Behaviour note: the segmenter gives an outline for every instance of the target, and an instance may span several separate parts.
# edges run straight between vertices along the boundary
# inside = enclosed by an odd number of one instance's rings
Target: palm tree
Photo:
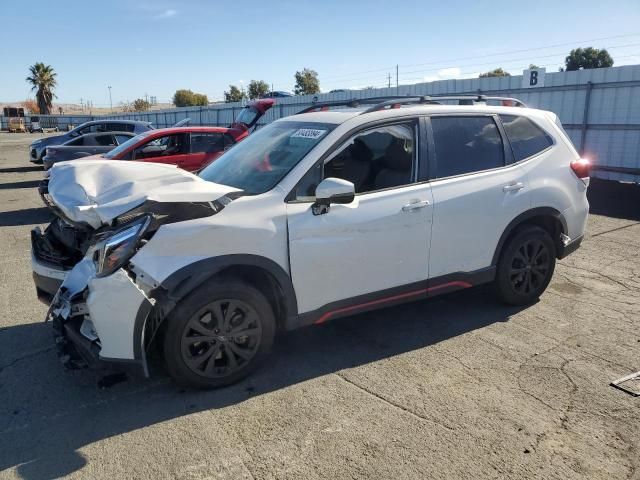
[[[43,63],[39,62],[29,67],[31,75],[25,80],[32,85],[32,91],[37,90],[36,97],[39,110],[41,114],[50,114],[52,107],[52,100],[54,96],[53,91],[57,84],[55,77],[57,76],[52,67]]]

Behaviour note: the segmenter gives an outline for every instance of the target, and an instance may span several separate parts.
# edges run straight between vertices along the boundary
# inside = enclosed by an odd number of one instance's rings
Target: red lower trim
[[[427,289],[427,292],[433,291],[445,288],[455,287],[464,288],[469,288],[473,286],[471,283],[463,281],[451,281],[453,282],[448,282],[443,284],[434,286]]]
[[[463,281],[452,281],[440,285],[405,293],[383,298],[376,300],[338,309],[327,312],[314,322],[314,324],[322,324],[335,315],[349,312],[365,308],[376,305],[390,302],[419,295],[446,288],[456,287],[461,288],[469,288],[473,286],[471,283]]]

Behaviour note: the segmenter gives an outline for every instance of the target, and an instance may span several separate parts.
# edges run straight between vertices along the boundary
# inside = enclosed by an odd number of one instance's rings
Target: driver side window
[[[360,132],[349,139],[321,165],[314,165],[296,186],[296,201],[312,201],[315,196],[315,189],[324,178],[337,178],[346,180],[354,184],[356,195],[415,183],[416,173],[416,141],[416,124],[412,122],[382,126]]]
[[[134,150],[133,159],[136,160],[142,160],[147,158],[162,157],[185,154],[188,153],[188,146],[186,134],[173,134],[154,139],[139,147]]]

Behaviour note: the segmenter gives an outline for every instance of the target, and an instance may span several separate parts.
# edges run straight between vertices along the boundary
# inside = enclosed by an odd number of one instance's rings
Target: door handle
[[[524,188],[524,184],[520,182],[510,184],[503,187],[503,191],[506,192],[514,191],[518,191]]]
[[[415,201],[407,204],[402,207],[402,211],[410,211],[426,207],[430,204],[428,200],[424,200],[422,201]]]

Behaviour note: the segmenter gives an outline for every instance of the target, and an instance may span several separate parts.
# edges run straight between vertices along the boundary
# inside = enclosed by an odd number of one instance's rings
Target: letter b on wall
[[[528,69],[523,71],[522,84],[522,88],[531,88],[542,87],[544,86],[546,69],[544,68],[537,69]]]

